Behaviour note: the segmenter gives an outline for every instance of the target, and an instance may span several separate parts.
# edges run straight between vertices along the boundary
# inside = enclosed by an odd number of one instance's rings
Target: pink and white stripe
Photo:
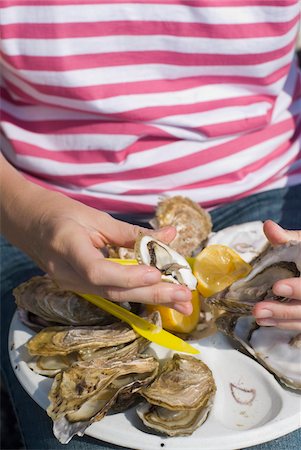
[[[1,0],[2,114],[3,154],[31,180],[48,188],[60,191],[97,208],[122,213],[151,213],[162,195],[186,195],[209,209],[259,191],[301,183],[301,76],[293,57],[300,17],[299,0],[88,0],[42,1]]]

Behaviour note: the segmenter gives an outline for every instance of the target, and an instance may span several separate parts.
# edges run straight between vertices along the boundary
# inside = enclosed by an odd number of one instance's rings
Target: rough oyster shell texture
[[[148,402],[137,406],[137,413],[146,426],[159,432],[171,436],[184,436],[192,434],[206,419],[212,406],[216,388],[213,376],[211,371],[205,363],[200,360],[189,355],[181,354],[174,354],[172,359],[167,360],[155,380],[147,387],[142,389],[140,393]]]
[[[32,327],[33,324],[41,324],[37,328],[48,326],[51,324],[60,324],[77,326],[78,325],[101,325],[111,323],[114,319],[111,315],[84,300],[84,299],[72,292],[63,290],[56,286],[57,285],[46,275],[42,276],[36,276],[21,284],[12,291],[18,308],[23,312],[22,318],[24,322],[24,311],[28,312],[39,318],[34,322],[27,320],[26,324]]]
[[[250,314],[255,304],[260,301],[266,299],[276,299],[282,301],[288,300],[274,295],[272,291],[273,284],[278,280],[293,277],[300,277],[301,265],[301,242],[290,241],[286,244],[268,248],[263,254],[254,260],[252,264],[253,268],[248,276],[235,282],[229,287],[222,291],[206,299],[207,305],[214,305],[226,311],[233,313],[246,314]]]
[[[100,359],[96,359],[74,363],[71,367],[56,375],[49,394],[50,405],[47,410],[48,415],[52,418],[54,435],[62,443],[68,443],[75,434],[82,435],[87,427],[92,423],[101,419],[107,414],[108,410],[114,407],[119,411],[126,409],[133,402],[133,395],[144,386],[149,384],[157,374],[159,364],[156,358],[150,356],[138,355],[124,362],[116,359],[104,361]]]
[[[212,224],[210,215],[207,211],[200,207],[197,203],[186,197],[179,196],[175,196],[170,198],[164,199],[159,202],[156,211],[154,224],[156,228],[172,225],[176,227],[177,233],[176,237],[170,244],[171,247],[185,257],[191,256],[194,251],[202,246],[203,242],[206,240],[212,229]]]
[[[44,329],[31,338],[27,343],[27,348],[30,354],[35,357],[28,364],[31,369],[37,373],[47,376],[52,377],[61,371],[66,369],[74,362],[81,360],[90,360],[96,358],[106,360],[113,359],[124,360],[144,351],[151,342],[136,333],[126,324],[122,322],[117,322],[103,327],[49,327]],[[161,322],[159,312],[154,312],[146,319],[160,327]]]

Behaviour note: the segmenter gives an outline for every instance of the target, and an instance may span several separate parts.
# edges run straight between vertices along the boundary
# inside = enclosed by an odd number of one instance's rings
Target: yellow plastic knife
[[[157,344],[175,351],[193,354],[198,354],[199,350],[189,344],[176,336],[151,323],[137,315],[110,301],[99,296],[96,295],[77,293],[82,297],[93,304],[127,323],[140,335]]]

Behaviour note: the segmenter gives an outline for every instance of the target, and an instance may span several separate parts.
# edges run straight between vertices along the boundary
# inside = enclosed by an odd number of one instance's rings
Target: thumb
[[[283,228],[282,227],[271,220],[268,220],[264,222],[263,229],[266,236],[272,245],[283,244],[291,240],[301,241],[301,231],[293,230],[287,230]]]
[[[134,225],[115,219],[111,217],[110,225],[107,230],[106,237],[110,243],[120,246],[131,248],[133,247],[135,242],[141,233],[153,236],[157,239],[167,243],[171,242],[175,237],[176,233],[175,227],[169,226],[162,228],[158,230],[154,230]]]

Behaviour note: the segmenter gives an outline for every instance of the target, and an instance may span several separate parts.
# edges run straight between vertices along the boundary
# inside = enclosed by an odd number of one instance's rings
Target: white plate
[[[141,423],[135,412],[135,408],[131,408],[127,412],[107,416],[99,422],[93,424],[86,430],[86,434],[95,438],[118,445],[143,450],[167,449],[192,450],[196,449],[209,450],[232,450],[236,448],[243,448],[272,440],[299,428],[301,424],[300,412],[301,408],[301,397],[297,394],[284,390],[276,381],[272,375],[250,358],[233,349],[224,336],[218,333],[193,344],[201,350],[200,357],[212,370],[217,386],[217,391],[213,408],[206,422],[189,437],[180,437],[166,438],[151,434]],[[32,398],[45,410],[48,405],[48,393],[52,380],[34,373],[27,367],[28,355],[24,345],[34,333],[20,322],[16,313],[13,318],[10,328],[9,345],[11,364],[20,383]],[[151,348],[160,357],[166,357],[171,352],[152,343]]]

